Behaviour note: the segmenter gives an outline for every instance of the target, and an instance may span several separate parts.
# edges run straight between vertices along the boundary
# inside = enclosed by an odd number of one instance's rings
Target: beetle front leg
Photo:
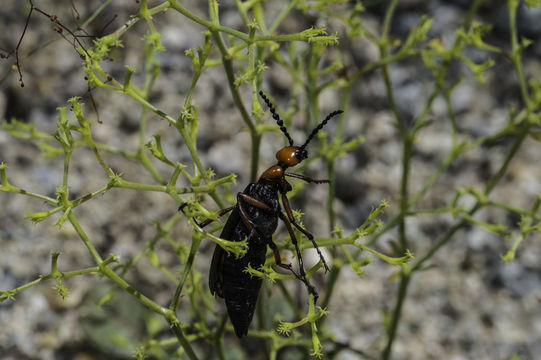
[[[265,203],[246,194],[239,192],[237,195],[237,206],[238,206],[242,221],[250,232],[249,237],[251,237],[254,233],[257,234],[256,226],[251,220],[248,214],[244,208],[242,202],[246,203],[263,211],[272,212],[272,208]]]
[[[247,238],[251,238],[255,233],[258,237],[259,235],[257,232],[256,225],[252,221],[241,202],[245,202],[255,207],[265,210],[270,209],[270,207],[264,203],[248,195],[239,192],[237,195],[237,204],[241,218],[241,219],[246,227],[250,232]]]
[[[293,216],[289,201],[285,193],[282,193],[282,203],[290,222],[306,236],[313,244],[325,268],[325,272],[329,272],[329,268],[323,255],[314,239],[314,236],[306,230],[301,227],[301,226],[297,224]]]

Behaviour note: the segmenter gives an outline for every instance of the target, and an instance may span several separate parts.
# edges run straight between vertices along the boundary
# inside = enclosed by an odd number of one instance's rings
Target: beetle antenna
[[[291,147],[294,143],[293,140],[287,131],[283,121],[279,116],[270,100],[269,100],[263,92],[264,91],[259,91],[259,94],[265,102],[268,107],[270,112],[271,112],[272,116],[276,121],[281,130],[287,138]]]
[[[306,141],[299,149],[299,151],[301,151],[305,149],[305,148],[312,139],[326,124],[329,120],[335,116],[340,114],[343,113],[343,110],[337,110],[332,112],[315,128],[314,128],[310,135],[308,137]]]

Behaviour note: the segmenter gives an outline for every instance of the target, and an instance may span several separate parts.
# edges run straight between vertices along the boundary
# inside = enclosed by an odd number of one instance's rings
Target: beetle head
[[[279,163],[286,165],[288,167],[294,166],[298,164],[303,160],[307,158],[308,155],[306,150],[301,150],[296,146],[288,146],[281,149],[276,153],[276,157]]]
[[[312,139],[327,123],[331,118],[344,112],[341,110],[337,110],[331,113],[319,124],[314,128],[303,145],[299,147],[295,146],[293,140],[287,131],[283,121],[279,116],[273,105],[263,92],[259,91],[260,95],[267,105],[273,117],[276,121],[282,132],[286,137],[288,139],[290,146],[285,147],[277,152],[276,157],[279,162],[287,167],[296,165],[308,157],[306,147]]]

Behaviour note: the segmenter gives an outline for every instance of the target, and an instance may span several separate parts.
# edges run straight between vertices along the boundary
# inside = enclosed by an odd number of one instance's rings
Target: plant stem
[[[381,359],[387,360],[391,358],[392,347],[395,339],[400,319],[401,319],[401,313],[402,307],[407,295],[407,291],[411,276],[410,274],[406,274],[402,271],[397,297],[397,302],[394,308],[392,316],[391,321],[387,330],[388,341],[382,355]]]

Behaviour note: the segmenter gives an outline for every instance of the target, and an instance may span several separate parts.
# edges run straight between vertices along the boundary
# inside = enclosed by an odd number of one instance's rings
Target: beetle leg
[[[240,213],[241,219],[248,230],[250,231],[249,238],[254,234],[258,236],[256,225],[252,221],[249,216],[242,204],[243,202],[263,210],[269,210],[270,208],[268,205],[248,195],[239,192],[237,195],[237,204]]]
[[[242,193],[238,193],[237,198],[238,203],[239,199],[244,201],[246,203],[253,206],[258,208],[264,211],[271,211],[271,207],[265,203],[246,194]]]
[[[232,206],[221,210],[218,212],[218,216],[222,216],[233,210],[235,207],[236,206]],[[208,219],[198,224],[199,226],[199,227],[203,228],[215,220],[212,219]]]
[[[209,224],[215,220],[213,219],[208,219],[199,223],[197,221],[195,217],[193,217],[194,222],[201,228],[203,228]],[[219,211],[217,215],[222,216],[233,210],[235,207],[236,206],[232,206],[227,208],[226,208]],[[181,205],[180,205],[178,210],[183,212],[185,214],[184,210],[182,209],[189,203],[185,203]]]
[[[291,264],[284,266],[288,269],[293,272],[297,278],[304,282],[308,289],[308,291],[314,295],[314,303],[317,301],[318,295],[315,289],[309,282],[306,277],[302,256],[299,248],[297,240],[290,222],[286,216],[280,211],[279,216],[284,223],[290,235],[293,244],[294,244],[297,255],[299,266],[300,275],[295,272],[291,267]],[[277,248],[275,251],[273,248],[275,259],[277,259]],[[281,263],[281,261],[277,261],[278,265],[284,267]],[[278,255],[278,260],[280,260],[279,257],[279,252]],[[271,240],[272,245],[273,244]]]
[[[273,252],[276,264],[281,267],[292,272],[294,276],[305,284],[309,292],[309,293],[313,294],[314,298],[314,303],[316,303],[319,296],[316,290],[309,282],[306,278],[306,275],[303,268],[302,263],[302,258],[299,257],[301,266],[300,265],[301,274],[297,273],[293,268],[291,263],[287,264],[282,263],[280,254],[278,248],[274,242],[269,241],[269,245]]]
[[[301,227],[301,226],[297,224],[293,216],[291,208],[287,197],[285,193],[282,193],[282,203],[286,212],[288,218],[290,222],[306,236],[313,244],[325,268],[325,272],[329,271],[329,268],[317,244],[314,239],[314,236],[306,230]]]

